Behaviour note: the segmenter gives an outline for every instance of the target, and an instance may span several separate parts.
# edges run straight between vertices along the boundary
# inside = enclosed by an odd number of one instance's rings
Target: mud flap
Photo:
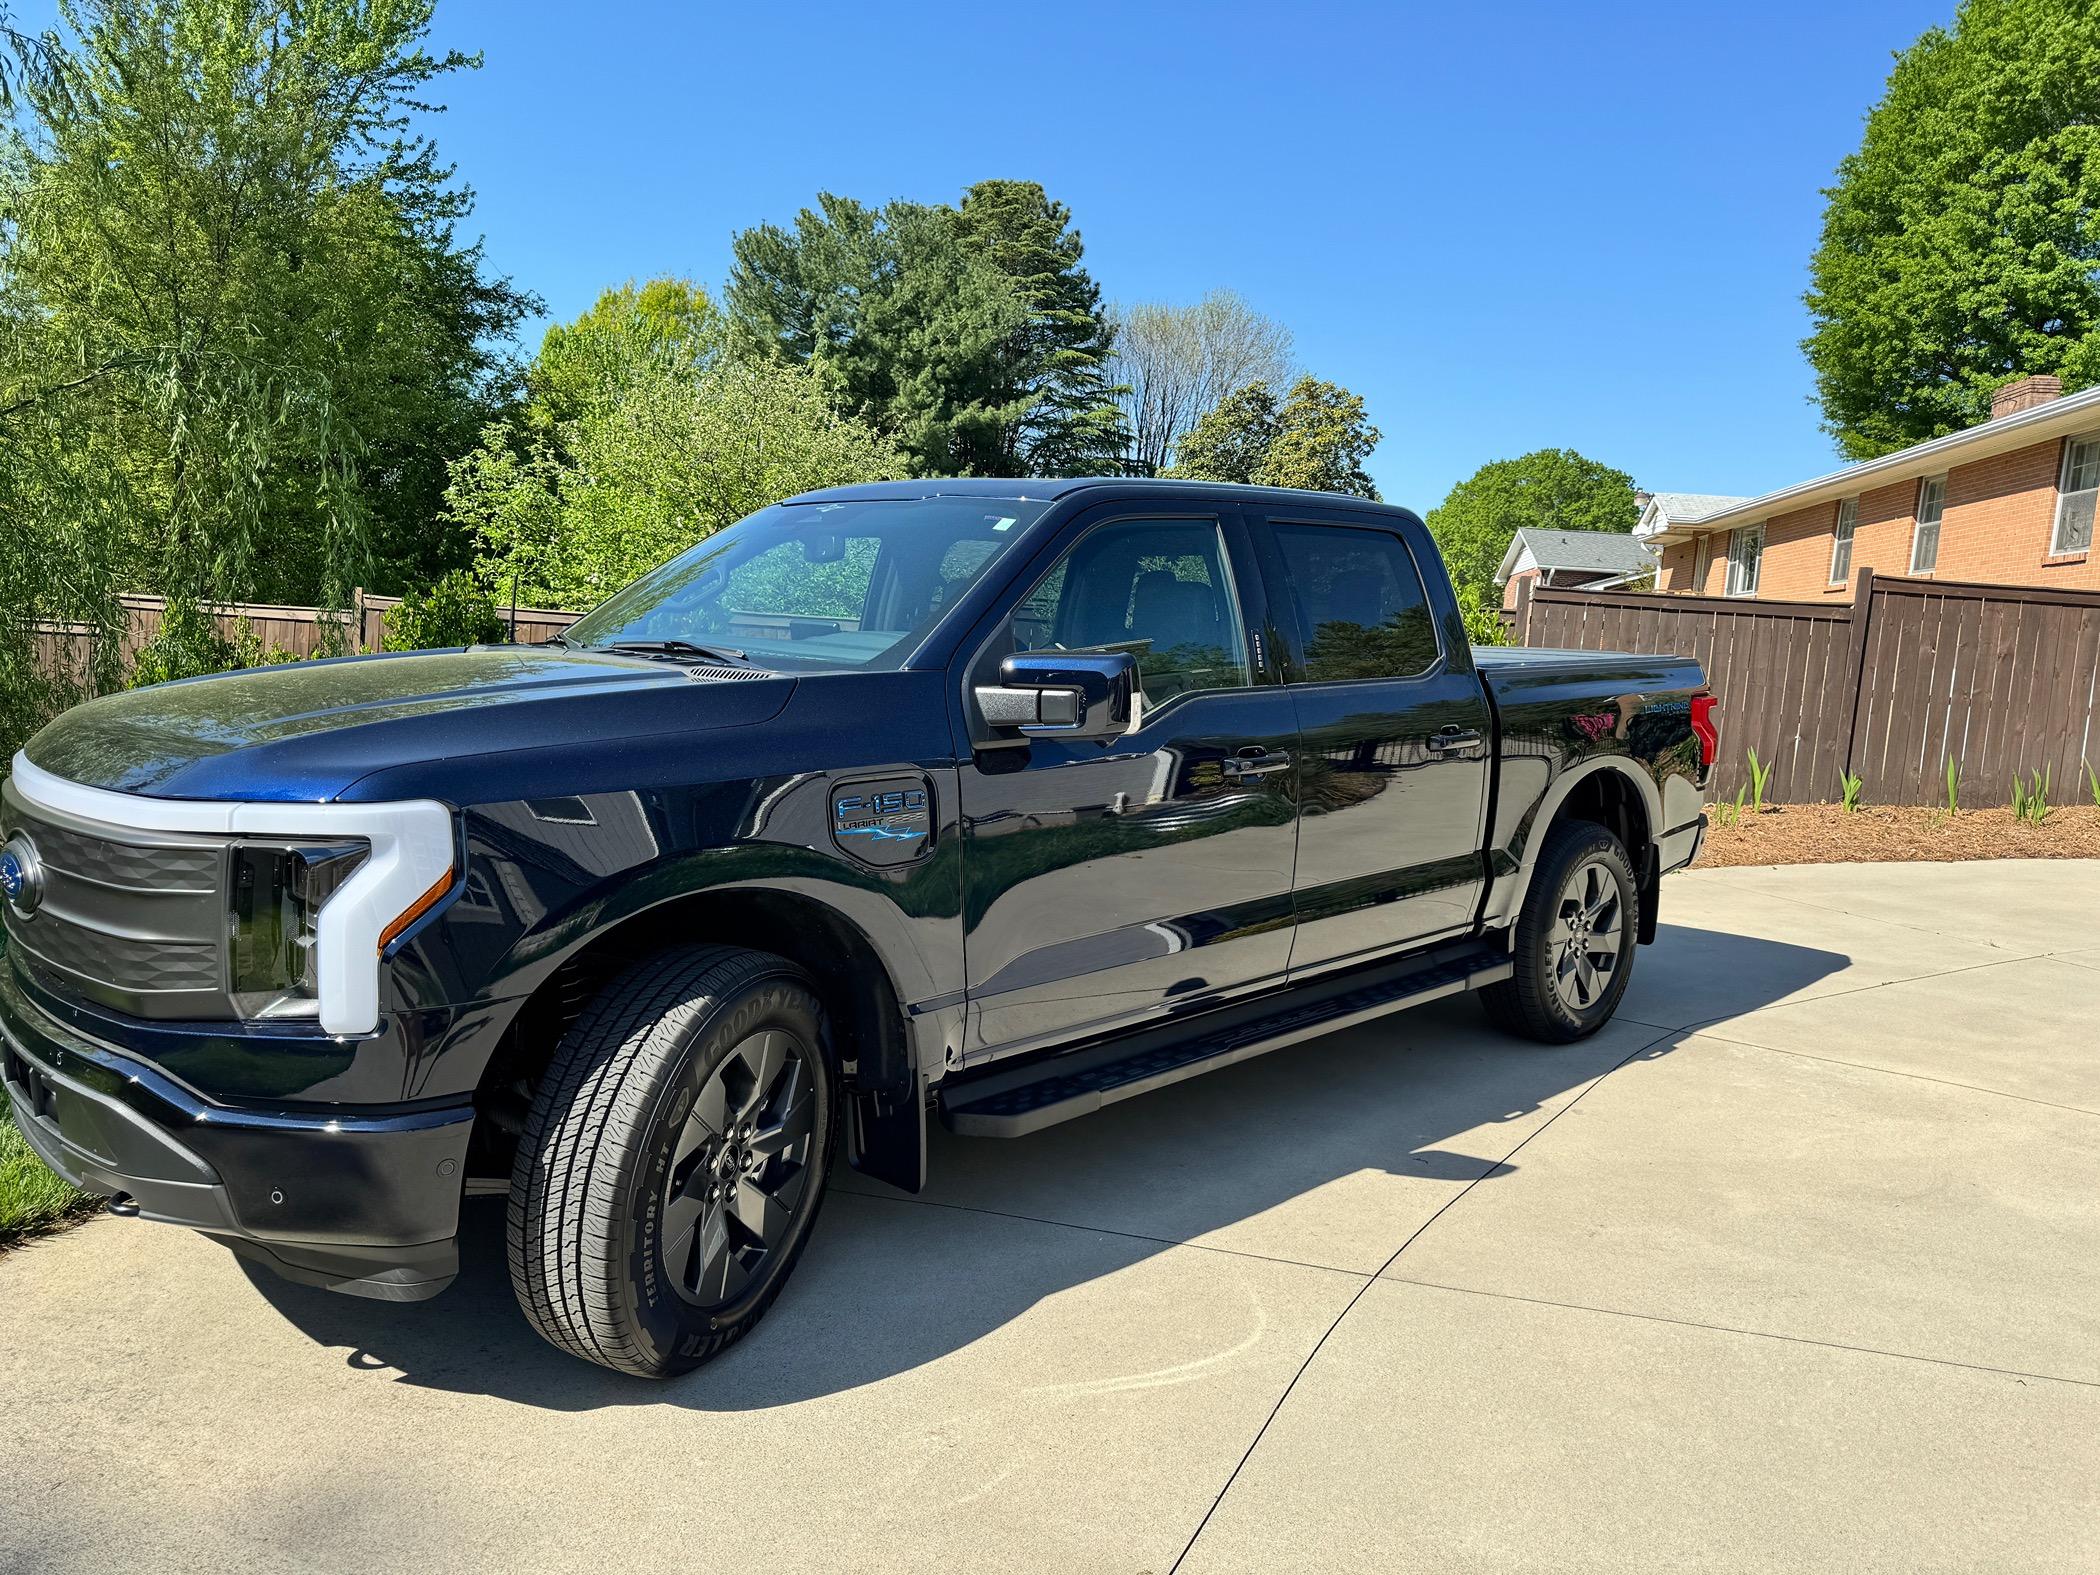
[[[848,1161],[855,1170],[914,1195],[923,1189],[927,1173],[927,1125],[925,1092],[918,1076],[912,1076],[904,1089],[889,1091],[860,1089],[851,1091],[848,1127]]]

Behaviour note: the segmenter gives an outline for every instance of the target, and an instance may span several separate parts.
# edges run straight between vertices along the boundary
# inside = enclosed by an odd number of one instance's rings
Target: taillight
[[[1700,746],[1701,766],[1711,767],[1716,760],[1718,753],[1718,735],[1713,713],[1718,703],[1717,696],[1701,695],[1693,698],[1690,703],[1691,726]]]

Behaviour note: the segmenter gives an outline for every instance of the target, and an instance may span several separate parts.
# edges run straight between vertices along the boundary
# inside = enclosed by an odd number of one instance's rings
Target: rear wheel
[[[770,1307],[807,1242],[827,1178],[839,1120],[823,1010],[801,970],[781,957],[726,947],[698,947],[662,953],[614,980],[566,1034],[538,1090],[513,1174],[507,1223],[511,1275],[522,1308],[539,1333],[565,1351],[622,1371],[658,1377],[692,1369],[741,1337]]]
[[[1479,992],[1490,1019],[1505,1028],[1545,1042],[1564,1043],[1588,1036],[1611,1019],[1627,987],[1638,933],[1638,890],[1626,849],[1609,831],[1589,821],[1565,821],[1552,828],[1542,849],[1513,938],[1514,975]]]

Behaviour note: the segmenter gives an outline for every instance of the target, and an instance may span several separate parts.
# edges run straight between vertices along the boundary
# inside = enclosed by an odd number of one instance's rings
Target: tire
[[[755,1325],[775,1300],[805,1246],[822,1200],[839,1129],[839,1096],[823,1009],[802,969],[775,955],[710,945],[669,950],[628,969],[589,1004],[564,1036],[537,1090],[514,1168],[507,1212],[507,1249],[514,1290],[532,1327],[560,1350],[623,1372],[656,1378],[689,1371],[728,1347]]]
[[[1628,985],[1638,936],[1638,887],[1626,849],[1613,834],[1593,822],[1576,820],[1559,823],[1547,835],[1514,931],[1512,978],[1484,987],[1479,993],[1490,1020],[1502,1028],[1546,1043],[1569,1043],[1594,1033],[1612,1018]]]

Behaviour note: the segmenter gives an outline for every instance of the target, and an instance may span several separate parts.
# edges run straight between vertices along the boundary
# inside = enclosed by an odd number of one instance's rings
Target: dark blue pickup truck
[[[739,1337],[775,1298],[807,1241],[835,1157],[907,1191],[923,1184],[930,1119],[968,1135],[1015,1136],[1350,1023],[1451,993],[1477,990],[1494,1022],[1539,1041],[1573,1041],[1609,1019],[1655,926],[1659,877],[1693,859],[1715,741],[1711,697],[1692,661],[1611,653],[1471,650],[1439,557],[1412,513],[1329,495],[1170,482],[969,480],[856,486],[790,499],[706,540],[600,606],[555,643],[366,657],[236,673],[115,695],[68,712],[29,742],[0,794],[0,1071],[25,1138],[55,1169],[128,1215],[192,1226],[293,1278],[377,1298],[423,1299],[452,1281],[462,1196],[506,1193],[511,1274],[534,1326],[574,1354],[641,1375],[684,1371]]]

